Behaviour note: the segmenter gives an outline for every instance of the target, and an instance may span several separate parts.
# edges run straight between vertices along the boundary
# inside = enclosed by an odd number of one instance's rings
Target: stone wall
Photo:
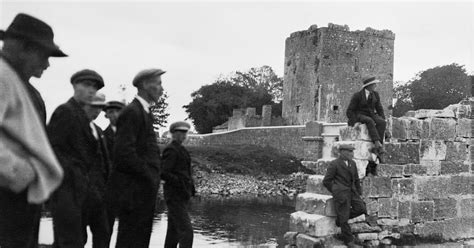
[[[473,123],[471,111],[464,114],[447,109],[443,110],[425,110],[415,111],[410,117],[392,118],[388,126],[392,136],[391,140],[385,144],[386,152],[383,164],[378,164],[377,175],[365,176],[365,167],[358,164],[359,174],[362,178],[363,198],[367,205],[370,223],[362,216],[353,220],[351,226],[357,237],[367,245],[373,245],[408,242],[407,240],[447,241],[474,238],[474,176],[472,135]],[[335,226],[335,216],[331,194],[321,184],[330,159],[321,159],[317,161],[304,161],[305,166],[313,169],[318,175],[310,176],[307,183],[307,192],[297,196],[296,211],[290,218],[290,228],[292,232],[287,235],[290,245],[318,243],[333,240],[331,236],[340,232],[339,228]],[[370,146],[361,145],[368,138],[366,128],[355,129],[350,127],[342,128],[340,134],[340,141],[334,144],[350,143],[356,147],[355,154],[359,160],[370,159]],[[309,245],[297,247],[313,247]]]
[[[307,30],[293,33],[286,40],[284,73],[283,102],[283,117],[292,125],[296,124],[300,125],[309,121],[334,122],[346,122],[345,112],[352,94],[361,89],[361,78],[370,75],[377,76],[382,82],[378,87],[385,110],[391,105],[393,78],[394,34],[389,30],[380,31],[369,28],[363,31],[350,31],[347,26],[329,24],[328,27],[318,28],[315,24]]]
[[[303,157],[304,145],[303,137],[305,132],[305,126],[279,126],[275,127],[257,127],[245,128],[224,132],[199,135],[189,135],[185,145],[195,145],[193,146],[206,145],[255,145],[264,147],[269,146],[277,149],[284,153],[290,154],[298,158]]]
[[[220,132],[234,130],[247,127],[277,126],[282,126],[286,125],[286,121],[281,117],[276,117],[272,116],[272,105],[262,105],[262,115],[256,115],[256,108],[236,109],[233,110],[233,116],[229,117],[228,121],[220,125],[213,128],[213,133],[218,133]]]

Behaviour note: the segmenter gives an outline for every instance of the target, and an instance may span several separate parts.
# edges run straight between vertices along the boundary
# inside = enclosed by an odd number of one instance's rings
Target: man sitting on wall
[[[348,126],[354,126],[358,122],[366,124],[368,129],[369,134],[375,146],[374,152],[379,155],[385,152],[382,145],[386,127],[386,123],[383,109],[378,92],[375,92],[376,84],[381,82],[375,78],[377,77],[367,77],[362,80],[363,86],[362,90],[355,93],[352,97],[348,108],[346,112],[348,119]]]

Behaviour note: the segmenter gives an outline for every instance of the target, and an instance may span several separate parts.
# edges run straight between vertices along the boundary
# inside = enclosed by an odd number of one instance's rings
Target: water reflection
[[[288,231],[289,221],[289,216],[294,210],[294,200],[283,197],[268,197],[242,196],[237,198],[221,198],[219,197],[207,198],[202,197],[193,199],[191,214],[193,222],[194,231],[194,247],[284,247],[283,234]],[[152,235],[150,243],[150,247],[163,247],[166,233],[167,220],[166,211],[166,206],[163,200],[158,201]],[[53,240],[51,219],[47,217],[42,219],[40,231],[40,243],[47,244],[51,244]],[[116,237],[117,227],[117,223],[115,224],[111,247],[113,247]],[[90,242],[85,247],[91,247]]]

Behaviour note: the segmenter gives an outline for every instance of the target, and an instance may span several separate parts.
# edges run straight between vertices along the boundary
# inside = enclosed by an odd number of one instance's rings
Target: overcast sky
[[[105,86],[101,91],[106,94],[108,100],[119,99],[119,85],[124,84],[128,87],[128,99],[132,98],[135,93],[130,81],[139,70],[154,67],[162,68],[168,72],[162,77],[163,85],[169,96],[169,122],[185,119],[187,116],[182,106],[191,102],[190,94],[201,86],[212,83],[219,75],[264,65],[270,65],[279,76],[283,75],[285,40],[292,32],[304,30],[314,24],[323,27],[329,23],[346,24],[353,30],[361,30],[367,27],[392,30],[396,35],[395,44],[394,81],[408,81],[421,71],[435,66],[457,63],[465,66],[469,74],[474,72],[473,38],[474,34],[474,5],[472,1],[456,2],[374,2],[267,2],[254,3],[248,2],[140,2],[84,2],[10,1],[0,0],[0,29],[6,29],[17,13],[24,12],[43,20],[53,27],[56,42],[70,57],[50,59],[51,66],[40,80],[33,80],[45,100],[49,117],[57,106],[72,96],[72,88],[69,82],[70,75],[81,69],[88,68],[98,71],[105,78]],[[101,116],[99,124],[104,127],[108,124]]]

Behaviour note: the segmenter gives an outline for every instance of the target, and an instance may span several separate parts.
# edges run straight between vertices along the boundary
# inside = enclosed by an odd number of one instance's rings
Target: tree
[[[188,105],[183,106],[186,110],[196,129],[200,133],[208,133],[212,132],[212,128],[225,122],[232,114],[233,109],[240,108],[253,107],[257,108],[257,113],[261,113],[261,108],[263,105],[270,104],[278,107],[278,103],[273,102],[281,98],[282,84],[282,80],[273,71],[270,66],[265,66],[258,68],[252,68],[246,72],[235,72],[225,77],[220,77],[212,84],[203,86],[198,90],[191,94],[192,100]]]
[[[153,115],[153,126],[156,133],[158,131],[160,127],[164,127],[167,123],[167,119],[170,115],[167,111],[168,104],[167,102],[168,96],[166,92],[164,92],[156,104],[151,107],[151,111]]]
[[[402,82],[396,82],[394,89],[394,93],[393,98],[397,100],[396,101],[394,106],[392,115],[395,117],[399,117],[403,116],[406,112],[413,109],[413,105],[411,96],[410,85]]]
[[[470,91],[471,83],[470,78],[467,74],[463,66],[453,63],[453,64],[432,68],[419,73],[416,78],[409,83],[409,87],[414,110],[415,109],[441,109],[448,106],[448,105],[458,103],[464,98],[470,95]]]

